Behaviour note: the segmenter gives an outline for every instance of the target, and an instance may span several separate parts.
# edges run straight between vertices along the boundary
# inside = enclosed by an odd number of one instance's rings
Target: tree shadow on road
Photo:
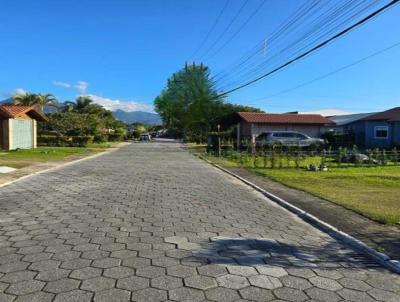
[[[201,248],[192,252],[193,256],[200,261],[216,264],[250,266],[271,265],[285,267],[310,268],[322,267],[326,269],[349,268],[372,268],[377,269],[381,266],[373,260],[351,249],[345,247],[335,242],[319,246],[299,245],[289,244],[270,239],[253,239],[237,238],[215,237],[209,242],[200,243]]]

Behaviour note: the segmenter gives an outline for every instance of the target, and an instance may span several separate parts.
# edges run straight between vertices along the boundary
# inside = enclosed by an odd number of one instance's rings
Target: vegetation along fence
[[[271,146],[264,148],[258,148],[251,153],[248,149],[244,151],[238,151],[228,144],[221,147],[221,156],[242,166],[257,168],[299,168],[328,166],[329,167],[349,167],[362,166],[366,167],[373,166],[395,166],[399,165],[400,156],[400,152],[396,147],[391,150],[379,149],[370,149],[366,150],[361,153],[356,146],[350,149],[341,147],[335,151],[330,148],[321,150],[305,150],[297,147],[287,148],[283,148],[279,146]],[[218,156],[218,151],[210,151],[209,154]]]

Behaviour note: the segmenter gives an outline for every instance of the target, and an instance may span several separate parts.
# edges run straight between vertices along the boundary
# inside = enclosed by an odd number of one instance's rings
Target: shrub
[[[114,133],[112,134],[108,134],[108,141],[111,142],[121,141],[123,139],[123,135],[118,133]]]
[[[62,147],[66,147],[70,146],[70,138],[66,136],[48,135],[42,135],[37,137],[37,144],[40,146],[45,146]]]
[[[93,136],[74,136],[72,137],[71,138],[71,142],[70,146],[73,147],[86,147],[88,144],[93,142]]]
[[[93,136],[74,136],[70,137],[66,136],[48,135],[42,135],[37,138],[38,145],[41,146],[65,147],[86,147],[89,143],[93,142]]]

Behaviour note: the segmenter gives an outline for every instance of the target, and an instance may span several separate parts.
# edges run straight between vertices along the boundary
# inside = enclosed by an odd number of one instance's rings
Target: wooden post
[[[221,157],[221,143],[220,130],[220,126],[218,123],[217,127],[218,131],[218,156]]]
[[[237,140],[236,149],[239,150],[240,150],[240,143],[241,135],[240,131],[241,131],[240,125],[240,121],[237,125]]]

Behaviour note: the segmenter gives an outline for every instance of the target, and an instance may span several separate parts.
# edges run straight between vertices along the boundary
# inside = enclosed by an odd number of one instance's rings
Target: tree
[[[48,114],[49,122],[44,125],[40,129],[42,133],[54,132],[63,136],[93,136],[96,141],[100,141],[105,140],[107,136],[117,135],[122,136],[126,134],[126,128],[124,123],[114,118],[112,112],[99,105],[94,103],[89,97],[78,97],[75,102],[68,101],[64,103],[61,111],[56,113]]]
[[[14,103],[17,104],[28,105],[40,108],[43,112],[45,106],[48,105],[56,106],[57,105],[57,101],[55,97],[51,94],[38,94],[28,93],[29,92],[22,94],[18,94],[13,97]]]
[[[251,111],[262,112],[256,108],[232,104],[224,102],[223,98],[219,97],[214,83],[210,77],[210,72],[208,68],[202,64],[198,65],[194,64],[190,65],[186,64],[184,68],[175,73],[168,79],[166,87],[161,91],[160,95],[155,98],[154,103],[156,111],[160,114],[164,124],[175,136],[194,141],[205,141],[210,131],[216,131],[217,125],[222,117],[234,112],[243,111]]]
[[[198,65],[194,64],[190,65],[186,64],[184,68],[175,73],[168,79],[166,88],[161,93],[154,101],[156,110],[160,115],[164,123],[167,127],[176,131],[178,135],[187,139],[199,138],[203,140],[211,129],[215,126],[215,122],[217,117],[213,109],[215,105],[219,104],[223,101],[218,95],[213,82],[210,77],[210,73],[208,68],[202,64]]]

